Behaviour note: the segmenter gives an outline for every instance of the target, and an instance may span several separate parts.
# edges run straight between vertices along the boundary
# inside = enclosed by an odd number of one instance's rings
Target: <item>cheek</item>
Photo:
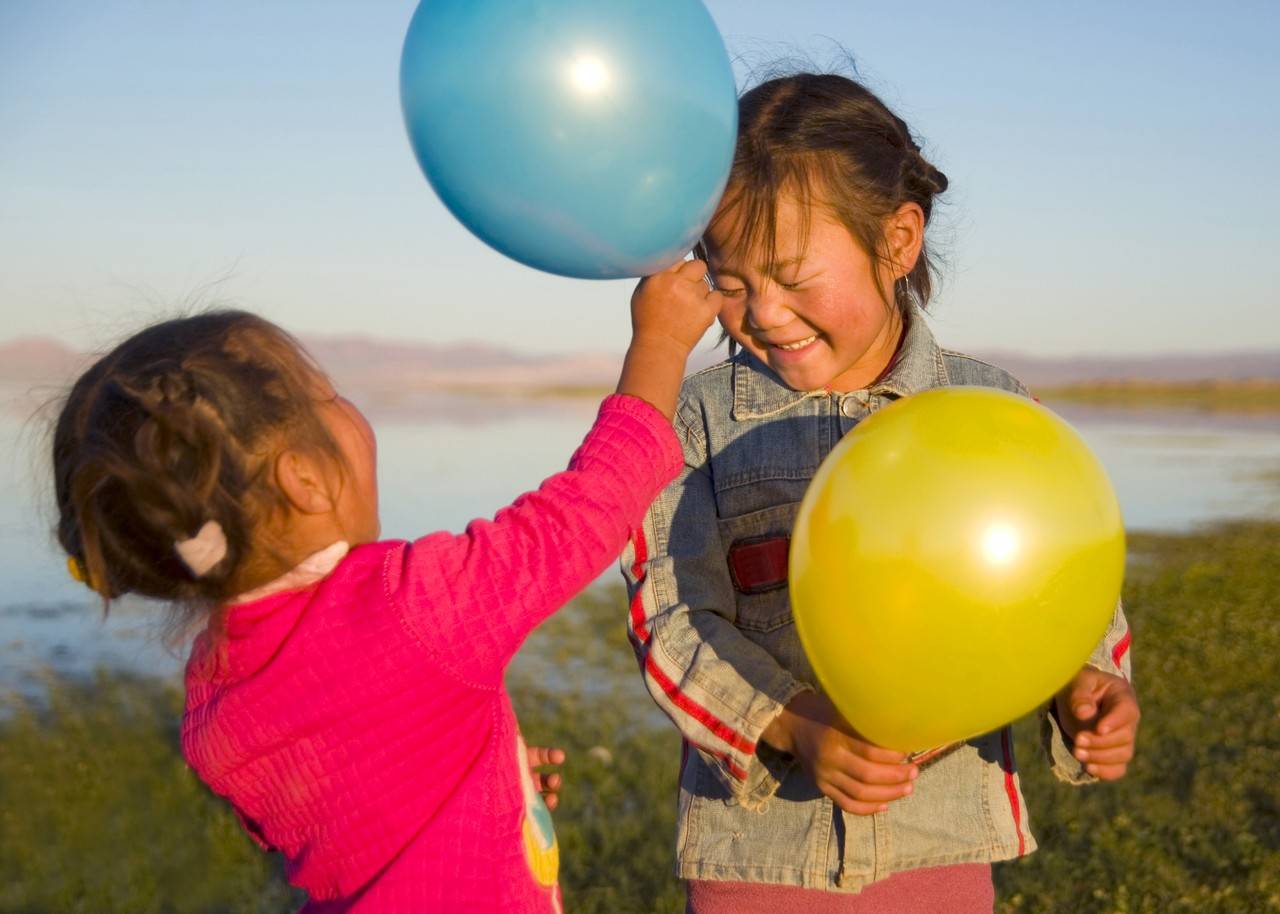
[[[764,352],[743,329],[744,323],[745,308],[740,304],[730,304],[724,307],[718,317],[718,321],[727,334],[741,347],[754,352],[759,353]]]
[[[741,295],[731,296],[721,293],[722,306],[718,316],[720,323],[727,328],[736,323],[740,323],[745,306],[744,302],[745,296]]]
[[[813,286],[788,292],[787,304],[788,310],[804,325],[816,332],[825,334],[838,329],[849,320],[849,315],[840,295],[829,286]]]
[[[850,285],[815,290],[804,303],[805,311],[818,325],[830,330],[847,329],[864,326],[877,322],[879,316],[883,315],[885,307],[872,285],[870,291]]]
[[[376,468],[377,445],[375,434],[372,427],[362,413],[353,409],[351,416],[351,420],[354,427],[354,447],[362,459],[362,467],[369,478],[373,478]]]
[[[377,444],[376,437],[371,427],[365,422],[363,428],[363,436],[367,457],[370,464],[371,473],[376,470],[377,450]]]
[[[367,488],[372,489],[376,483],[377,458],[376,443],[374,437],[370,436],[363,441],[362,464],[362,475]]]
[[[745,309],[741,299],[726,298],[717,318],[722,328],[736,338],[743,324],[743,317]]]

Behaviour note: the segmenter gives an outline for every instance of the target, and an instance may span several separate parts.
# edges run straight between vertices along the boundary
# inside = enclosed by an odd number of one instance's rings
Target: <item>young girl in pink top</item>
[[[559,912],[557,843],[502,680],[505,667],[530,631],[603,571],[621,550],[650,502],[682,466],[681,448],[669,424],[687,355],[719,311],[720,298],[703,284],[705,264],[692,261],[641,282],[632,301],[633,335],[619,382],[566,471],[460,534],[436,532],[412,542],[379,540],[374,435],[359,410],[339,395],[288,334],[256,316],[227,310],[173,320],[142,330],[101,359],[75,383],[56,424],[54,454],[60,538],[74,570],[107,600],[130,593],[168,600],[207,622],[188,661],[181,745],[190,764],[213,791],[228,800],[257,844],[284,854],[288,878],[310,894],[307,912]]]

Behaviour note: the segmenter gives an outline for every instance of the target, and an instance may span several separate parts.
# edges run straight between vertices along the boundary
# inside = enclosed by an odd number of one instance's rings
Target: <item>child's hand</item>
[[[776,748],[794,755],[822,792],[846,812],[858,815],[869,815],[887,810],[887,803],[911,794],[918,767],[906,762],[906,754],[879,747],[861,738],[839,714],[827,697],[805,691],[794,698],[763,734],[765,741]]]
[[[718,315],[724,303],[723,295],[709,287],[705,280],[708,268],[703,260],[687,260],[678,263],[664,271],[644,278],[638,283],[631,300],[633,343],[652,343],[675,346],[686,354],[697,344]]]
[[[618,393],[633,395],[646,400],[669,417],[673,414],[688,355],[718,315],[723,304],[723,295],[709,288],[704,279],[708,267],[702,260],[683,261],[664,271],[641,280],[632,296],[632,338],[618,386]]]
[[[558,804],[558,792],[562,785],[562,776],[558,772],[544,773],[538,769],[549,767],[558,766],[564,763],[566,756],[562,749],[543,747],[528,747],[527,752],[531,775],[535,788],[541,794],[548,809],[553,811]]]
[[[1055,697],[1056,715],[1067,737],[1074,741],[1074,756],[1084,763],[1087,771],[1102,780],[1115,780],[1124,776],[1129,761],[1133,758],[1140,712],[1135,692],[1130,684],[1120,677],[1086,665]]]

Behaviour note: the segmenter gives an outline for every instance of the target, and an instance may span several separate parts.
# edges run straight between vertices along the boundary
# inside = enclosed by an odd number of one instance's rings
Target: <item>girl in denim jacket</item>
[[[1015,379],[996,367],[938,347],[921,315],[931,291],[931,265],[924,238],[934,196],[946,190],[947,178],[923,157],[907,126],[863,86],[842,76],[803,74],[765,82],[741,98],[738,146],[727,191],[705,238],[711,272],[726,302],[719,318],[737,353],[685,381],[674,424],[684,449],[684,470],[656,501],[622,559],[631,594],[628,631],[650,693],[683,734],[676,873],[688,881],[689,911],[701,914],[768,912],[991,912],[993,904],[990,862],[1023,855],[1036,848],[1015,769],[1008,727],[961,743],[929,758],[908,757],[864,741],[823,695],[794,630],[786,587],[788,537],[798,504],[823,457],[858,421],[897,398],[944,384],[979,384],[1027,393]],[[1120,778],[1132,757],[1139,713],[1130,678],[1128,625],[1120,608],[1086,665],[1043,711],[1042,733],[1055,773],[1073,784]]]

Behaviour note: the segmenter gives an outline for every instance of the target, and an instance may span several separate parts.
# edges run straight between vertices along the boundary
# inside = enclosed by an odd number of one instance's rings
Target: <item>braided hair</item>
[[[284,507],[284,497],[271,482],[272,457],[282,446],[312,448],[341,462],[340,451],[315,410],[323,376],[296,340],[269,321],[239,310],[217,310],[158,323],[138,332],[96,361],[71,387],[56,421],[53,438],[54,487],[58,511],[57,540],[106,603],[125,594],[139,594],[194,608],[213,605],[235,594],[237,583],[263,554],[259,534],[273,511]],[[209,522],[216,522],[226,540],[225,553],[211,567],[195,572],[175,550],[175,544],[191,538]]]

